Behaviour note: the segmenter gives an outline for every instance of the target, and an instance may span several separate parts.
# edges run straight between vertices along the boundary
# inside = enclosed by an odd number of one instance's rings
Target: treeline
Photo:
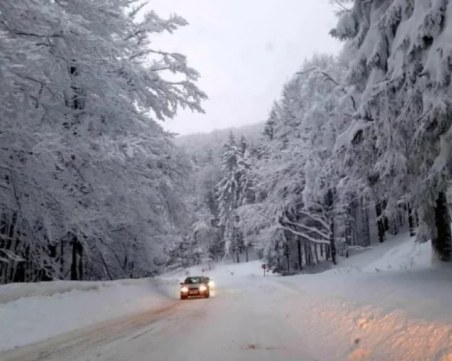
[[[452,258],[452,242],[447,195],[451,177],[452,165],[451,50],[447,35],[450,29],[450,2],[446,0],[421,2],[388,0],[377,1],[338,1],[340,6],[338,26],[330,33],[345,42],[340,56],[318,55],[307,61],[284,87],[281,96],[271,109],[262,140],[249,145],[244,153],[241,143],[232,138],[226,143],[221,162],[215,161],[215,170],[210,172],[209,204],[216,205],[205,212],[216,226],[204,221],[205,226],[218,230],[224,254],[237,260],[247,244],[257,248],[273,268],[282,272],[292,272],[326,260],[336,262],[337,252],[345,256],[355,247],[369,247],[373,236],[383,243],[388,234],[397,234],[404,227],[421,242],[431,240],[436,260],[450,262]]]
[[[356,0],[349,9],[341,7],[339,23],[331,34],[345,42],[343,51],[337,58],[318,56],[305,63],[302,68],[284,88],[281,99],[274,105],[265,128],[268,141],[266,146],[268,157],[259,165],[265,201],[255,206],[266,210],[268,216],[274,215],[274,233],[266,247],[268,260],[274,260],[300,258],[300,242],[311,245],[321,242],[327,246],[327,255],[335,262],[334,253],[345,245],[369,246],[369,229],[375,226],[380,242],[384,242],[387,231],[395,235],[403,227],[409,228],[412,236],[416,232],[418,241],[431,240],[436,259],[447,262],[452,260],[452,243],[447,195],[451,174],[451,145],[450,49],[445,36],[449,30],[449,1],[399,1],[365,2]]]

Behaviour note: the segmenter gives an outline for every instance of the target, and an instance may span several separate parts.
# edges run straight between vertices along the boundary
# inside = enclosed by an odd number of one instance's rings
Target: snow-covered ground
[[[35,345],[4,353],[5,360],[31,360],[43,352],[48,360],[89,360],[95,356],[97,360],[177,360],[297,360],[343,360],[452,361],[452,314],[450,308],[452,297],[452,269],[442,266],[430,266],[431,253],[429,244],[417,244],[405,234],[345,259],[341,259],[338,267],[319,274],[306,274],[290,277],[270,275],[264,278],[259,261],[236,265],[226,264],[194,267],[187,270],[176,270],[153,280],[82,283],[59,282],[42,285],[12,285],[0,287],[0,324],[9,326],[0,328],[0,350],[50,337],[73,329],[94,326]],[[217,290],[210,300],[178,301],[178,283],[189,274],[202,274],[203,270],[217,282]],[[102,324],[98,322],[125,315],[121,320]]]
[[[300,320],[311,331],[305,334],[305,339],[311,339],[319,359],[348,360],[425,360],[452,361],[452,314],[450,308],[452,297],[452,268],[445,266],[431,266],[431,247],[429,243],[417,244],[405,236],[387,242],[354,257],[342,261],[341,266],[321,274],[294,276],[280,281],[288,287],[308,296],[301,302],[296,301],[291,309],[296,311],[290,320]],[[322,339],[322,349],[318,348],[318,339]],[[380,253],[380,258],[373,258]]]
[[[0,286],[0,347],[0,351],[34,342],[66,332],[125,315],[142,312],[154,308],[158,308],[167,304],[169,300],[174,299],[174,287],[170,287],[159,280],[144,279],[140,280],[128,280],[108,282],[73,282],[65,281],[29,284],[15,284]]]

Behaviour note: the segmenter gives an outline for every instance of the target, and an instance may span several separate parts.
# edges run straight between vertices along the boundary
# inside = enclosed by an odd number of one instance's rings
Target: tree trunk
[[[285,254],[287,265],[287,270],[289,273],[290,269],[290,265],[289,248],[288,241],[286,238],[285,247]]]
[[[410,236],[412,237],[416,235],[415,228],[416,230],[416,222],[414,213],[412,208],[409,204],[408,209],[408,214],[409,232]]]
[[[371,242],[370,237],[370,231],[368,207],[365,205],[364,204],[362,208],[363,216],[363,244],[365,247],[369,247]]]
[[[78,260],[77,253],[77,249],[76,242],[78,241],[73,240],[72,245],[72,255],[71,274],[71,280],[78,280],[78,275],[77,258]]]
[[[297,246],[298,262],[298,266],[300,271],[304,270],[303,269],[302,262],[302,252],[301,241],[298,236],[297,239]]]
[[[63,237],[60,241],[60,272],[59,279],[63,279],[64,277],[64,242],[65,242]]]
[[[383,218],[382,214],[383,212],[381,202],[377,202],[375,208],[376,208],[377,224],[379,242],[382,243],[385,241],[385,235],[386,229],[384,216]]]
[[[452,237],[450,225],[450,218],[447,201],[446,192],[440,192],[436,201],[435,214],[436,236],[432,241],[432,246],[435,253],[440,261],[446,262],[450,262],[452,259]]]
[[[71,280],[83,280],[83,247],[82,243],[78,240],[76,236],[74,236],[72,242],[72,253],[71,276]]]
[[[351,209],[350,204],[347,208],[346,216],[345,221],[345,227],[344,234],[345,238],[345,242],[349,247],[352,243],[352,230],[351,213]]]
[[[398,215],[396,214],[394,218],[392,220],[392,232],[390,232],[394,235],[397,235],[399,232],[399,228]]]
[[[335,205],[335,189],[330,188],[327,193],[326,200],[326,205],[328,206],[329,218],[329,222],[330,222],[329,226],[330,230],[329,235],[329,251],[334,265],[336,265],[336,256],[335,233],[335,211],[334,213]]]
[[[330,243],[331,257],[333,264],[336,265],[336,254],[335,235],[335,231],[334,218],[331,218],[330,223],[330,236],[329,234],[330,240],[329,238]]]
[[[79,259],[78,270],[78,274],[79,280],[83,280],[84,278],[84,269],[83,252],[83,247],[81,243],[79,243]]]
[[[406,206],[404,206],[404,208],[399,210],[398,212],[398,216],[399,222],[398,221],[399,229],[403,229],[405,225],[406,221],[405,216],[404,217],[406,210]]]
[[[351,234],[350,236],[351,240],[349,244],[354,245],[360,244],[359,229],[360,223],[359,225],[358,210],[359,205],[357,200],[353,200],[350,205],[350,230]]]
[[[316,244],[314,244],[314,251],[317,264],[318,263],[320,263],[319,259],[318,250],[318,245]]]

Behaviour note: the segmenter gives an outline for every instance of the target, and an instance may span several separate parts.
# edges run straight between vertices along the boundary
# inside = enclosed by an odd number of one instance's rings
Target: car
[[[191,276],[186,278],[184,282],[180,283],[180,299],[186,299],[189,297],[201,297],[210,298],[210,292],[212,283],[209,277],[201,276]]]

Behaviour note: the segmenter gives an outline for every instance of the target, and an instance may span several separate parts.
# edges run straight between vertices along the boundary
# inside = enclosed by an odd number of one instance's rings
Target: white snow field
[[[0,351],[42,340],[66,332],[122,316],[158,308],[167,305],[169,300],[174,297],[174,293],[168,294],[174,287],[167,288],[161,281],[148,279],[141,280],[128,280],[108,282],[73,282],[65,281],[30,284],[13,284],[0,286]]]
[[[361,360],[390,361],[452,361],[452,270],[443,266],[430,266],[430,244],[417,244],[404,235],[345,259],[340,259],[340,265],[322,273],[283,277],[272,275],[263,278],[260,262],[235,265],[227,264],[217,265],[210,271],[204,266],[171,272],[154,280],[78,283],[59,282],[46,284],[0,286],[0,361],[21,360],[106,360],[131,361],[198,360],[233,361],[238,360],[357,361]],[[177,300],[178,282],[188,274],[200,274],[202,269],[216,280],[217,290],[210,299]]]

